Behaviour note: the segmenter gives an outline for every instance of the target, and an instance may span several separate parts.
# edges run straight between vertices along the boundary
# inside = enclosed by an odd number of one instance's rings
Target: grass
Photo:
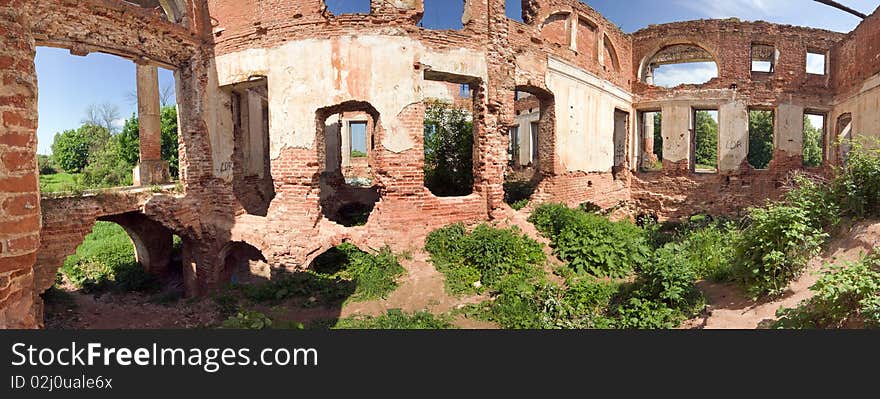
[[[115,223],[97,221],[91,234],[86,236],[83,242],[77,249],[76,253],[67,258],[60,270],[66,279],[77,288],[89,292],[101,292],[109,290],[124,291],[149,291],[156,288],[156,281],[154,277],[146,273],[136,260],[133,245],[124,229]]]
[[[45,175],[42,173],[39,177],[41,193],[54,193],[68,191],[73,191],[78,184],[77,182],[79,174],[59,173]]]
[[[340,319],[333,328],[338,329],[370,329],[411,330],[424,329],[433,330],[454,328],[447,316],[437,316],[425,311],[420,311],[413,313],[406,313],[399,309],[390,309],[384,315],[378,316],[356,316]]]

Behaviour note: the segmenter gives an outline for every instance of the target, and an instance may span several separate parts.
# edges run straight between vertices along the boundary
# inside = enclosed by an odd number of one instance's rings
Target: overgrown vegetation
[[[504,193],[504,201],[514,209],[516,210],[520,210],[526,207],[529,203],[530,199],[536,188],[536,184],[533,182],[526,179],[515,177],[507,177],[503,185]]]
[[[299,305],[306,307],[325,305],[338,305],[347,300],[357,302],[384,298],[398,287],[397,279],[405,273],[405,269],[400,264],[397,256],[387,247],[375,254],[365,253],[352,244],[345,243],[331,249],[315,259],[312,270],[277,275],[269,282],[257,285],[233,285],[233,291],[240,292],[244,298],[254,303],[276,303],[293,298],[303,299]],[[234,297],[220,296],[218,302],[222,308],[233,310],[237,301]]]
[[[340,319],[332,328],[341,329],[379,329],[402,330],[433,329],[447,329],[454,328],[448,318],[441,316],[436,316],[426,311],[420,311],[410,314],[398,309],[390,309],[384,315],[378,316],[357,316]]]
[[[542,274],[541,266],[546,262],[546,257],[540,244],[529,238],[517,229],[500,229],[481,224],[469,232],[463,224],[454,224],[428,234],[425,248],[435,266],[446,278],[446,290],[453,295],[474,294],[484,292],[486,288],[496,289],[508,283],[507,279],[513,276],[518,280],[529,281]]]
[[[98,221],[92,231],[78,248],[75,254],[68,257],[60,270],[64,278],[76,288],[86,292],[103,292],[107,291],[130,292],[134,291],[147,292],[155,290],[158,286],[158,282],[155,277],[147,273],[135,259],[134,248],[127,234],[122,227],[113,223]]]
[[[816,294],[811,298],[804,301],[795,308],[780,309],[777,314],[779,320],[772,326],[776,328],[848,328],[863,327],[880,328],[880,254],[874,254],[857,262],[844,264],[840,266],[826,266],[820,278],[810,289]]]
[[[600,277],[622,278],[627,276],[647,262],[650,257],[651,250],[644,230],[629,222],[613,222],[605,217],[592,213],[571,209],[561,204],[548,204],[536,208],[529,220],[533,223],[541,233],[550,239],[556,255],[577,272],[590,274]]]
[[[426,106],[424,126],[424,158],[425,186],[435,195],[443,197],[470,195],[474,183],[473,168],[473,149],[474,141],[472,117],[468,111],[454,107],[450,104],[438,101],[429,101]]]
[[[749,141],[748,162],[754,169],[766,169],[773,157],[774,145],[774,115],[773,111],[767,110],[749,110]]]

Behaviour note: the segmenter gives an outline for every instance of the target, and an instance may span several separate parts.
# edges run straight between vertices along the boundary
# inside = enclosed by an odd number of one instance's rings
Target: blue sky
[[[66,50],[38,48],[36,63],[39,82],[39,153],[48,155],[54,133],[60,131],[79,127],[89,104],[111,103],[118,106],[121,117],[129,117],[137,109],[129,94],[135,91],[135,70],[133,62],[117,57],[95,53],[86,57],[70,56]],[[861,19],[810,0],[588,0],[584,1],[627,32],[632,32],[650,25],[692,19],[737,17],[744,20],[763,20],[777,23],[810,26],[843,32],[852,31]],[[425,0],[426,8],[423,26],[432,29],[461,29],[462,0]],[[369,0],[325,0],[333,12],[368,12]],[[843,3],[865,13],[872,13],[880,4],[880,0],[839,0]],[[508,0],[508,15],[519,20],[521,0]],[[170,71],[160,70],[160,86],[165,87],[174,80]],[[708,72],[712,68],[701,68]]]

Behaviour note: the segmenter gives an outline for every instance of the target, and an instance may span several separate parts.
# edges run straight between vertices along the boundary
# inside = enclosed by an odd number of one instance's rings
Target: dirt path
[[[842,227],[829,244],[823,254],[810,262],[807,271],[790,285],[786,293],[780,298],[769,301],[754,302],[747,298],[741,290],[728,284],[720,284],[708,282],[702,282],[697,285],[707,299],[708,307],[702,316],[688,321],[682,328],[733,329],[752,329],[759,328],[776,320],[777,309],[795,307],[802,301],[810,298],[813,294],[809,288],[815,283],[824,264],[854,261],[860,259],[863,254],[880,247],[880,221],[868,221]]]

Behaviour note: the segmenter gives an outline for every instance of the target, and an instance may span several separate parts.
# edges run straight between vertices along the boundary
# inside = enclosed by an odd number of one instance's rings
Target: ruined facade
[[[700,212],[726,213],[777,196],[788,172],[802,168],[801,149],[804,111],[826,115],[823,174],[842,156],[834,138],[880,136],[880,14],[872,15],[850,34],[756,22],[708,20],[655,25],[629,35],[577,0],[523,0],[523,24],[505,17],[505,0],[463,0],[462,30],[430,30],[417,27],[424,11],[423,0],[371,0],[370,14],[332,15],[321,0],[170,0],[148,1],[84,0],[0,0],[0,327],[40,327],[42,322],[41,293],[50,287],[64,258],[73,253],[96,220],[116,221],[129,231],[141,262],[151,271],[162,272],[172,233],[184,239],[183,270],[188,295],[204,294],[237,273],[234,260],[258,257],[275,270],[306,268],[320,253],[347,240],[365,249],[389,245],[398,250],[420,247],[427,232],[452,222],[490,220],[505,213],[503,182],[510,163],[510,129],[537,121],[529,150],[539,182],[532,200],[578,204],[589,201],[608,208],[623,201],[663,217],[678,217]],[[139,98],[142,82],[153,81],[149,69],[161,66],[175,70],[180,132],[181,192],[136,191],[40,200],[36,164],[37,90],[34,60],[36,46],[62,47],[80,55],[101,51],[130,59],[139,64]],[[438,198],[424,186],[424,104],[434,97],[467,104],[474,121],[474,185],[470,196]],[[717,173],[697,173],[693,159],[693,114],[696,109],[715,109],[719,116]],[[719,75],[705,84],[664,89],[651,84],[653,68],[664,63],[712,59]],[[751,109],[774,111],[774,158],[765,170],[756,170],[748,165],[748,116]],[[653,132],[639,121],[645,113],[662,113],[663,158],[661,170],[643,171],[644,160],[650,158]],[[346,121],[364,122],[364,156],[351,157],[352,136]],[[351,208],[366,212],[364,225],[347,227],[332,219]],[[138,166],[150,184],[164,181],[162,162]],[[825,57],[824,74],[808,74],[805,66],[808,52]],[[142,160],[156,161],[154,144],[142,123]],[[771,72],[752,72],[752,59],[772,64]],[[517,92],[529,93],[535,104],[521,106]],[[141,103],[142,118],[154,112],[144,97]],[[517,121],[526,108],[533,119]]]

